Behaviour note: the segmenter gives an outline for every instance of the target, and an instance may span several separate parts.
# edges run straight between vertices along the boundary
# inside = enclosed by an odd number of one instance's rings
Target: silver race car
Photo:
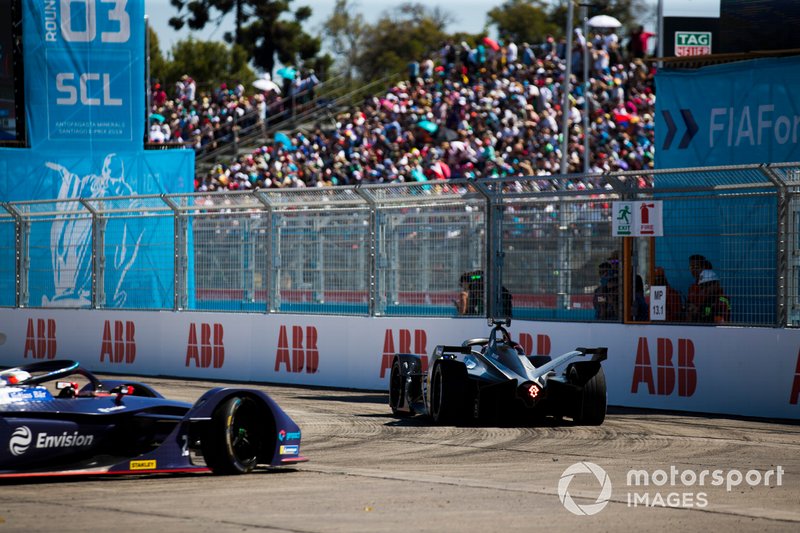
[[[599,425],[604,421],[607,406],[605,377],[601,364],[607,357],[607,348],[578,348],[554,358],[547,356],[526,356],[518,343],[512,341],[507,329],[511,321],[490,319],[489,324],[492,328],[488,338],[467,339],[459,346],[437,345],[426,366],[422,356],[413,354],[395,354],[391,370],[389,390],[391,411],[397,416],[429,415],[438,424],[455,424],[479,421],[506,422],[518,421],[531,422],[541,421],[544,417],[571,418],[576,424]]]

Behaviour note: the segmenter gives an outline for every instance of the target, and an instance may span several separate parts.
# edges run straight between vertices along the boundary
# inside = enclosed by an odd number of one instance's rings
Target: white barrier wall
[[[326,386],[370,390],[387,390],[391,355],[396,352],[429,354],[437,344],[460,344],[465,338],[486,336],[489,330],[484,319],[420,318],[379,318],[331,316],[39,309],[0,309],[0,366],[11,366],[46,359],[73,359],[98,372]],[[515,321],[509,330],[529,354],[556,355],[580,347],[607,346],[609,355],[605,367],[610,405],[775,418],[800,419],[800,330],[763,328],[622,325]]]

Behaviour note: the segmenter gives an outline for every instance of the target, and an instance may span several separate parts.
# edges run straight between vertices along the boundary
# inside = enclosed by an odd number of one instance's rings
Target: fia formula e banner
[[[113,143],[116,151],[142,145],[145,119],[144,94],[145,41],[143,0],[25,0],[23,11],[23,46],[25,58],[27,117],[30,146],[36,148],[47,143],[56,143],[59,147],[84,146],[87,141],[94,143]]]
[[[684,71],[662,69],[656,76],[657,98],[656,113],[656,168],[673,168],[738,164],[800,161],[800,106],[796,97],[800,92],[800,57],[788,57],[744,61]]]

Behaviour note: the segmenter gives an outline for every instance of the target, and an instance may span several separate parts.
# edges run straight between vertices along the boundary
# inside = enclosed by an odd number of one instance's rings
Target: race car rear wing
[[[591,355],[590,361],[596,362],[600,362],[607,359],[607,347],[599,347],[597,348],[579,348],[561,355],[553,359],[549,362],[537,368],[531,375],[537,379],[543,376],[557,367],[575,358]]]
[[[442,355],[448,353],[457,353],[467,355],[471,354],[472,346],[456,346],[440,345],[436,347],[434,352],[434,356],[438,355]]]

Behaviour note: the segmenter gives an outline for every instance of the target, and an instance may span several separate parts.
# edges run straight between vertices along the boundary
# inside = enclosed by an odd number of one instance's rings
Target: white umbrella
[[[607,15],[596,15],[587,21],[589,26],[597,28],[618,28],[622,26],[621,22],[614,17]]]
[[[262,91],[267,91],[271,90],[279,94],[281,91],[280,87],[273,81],[269,78],[264,77],[258,79],[253,82],[253,86],[258,89]]]

